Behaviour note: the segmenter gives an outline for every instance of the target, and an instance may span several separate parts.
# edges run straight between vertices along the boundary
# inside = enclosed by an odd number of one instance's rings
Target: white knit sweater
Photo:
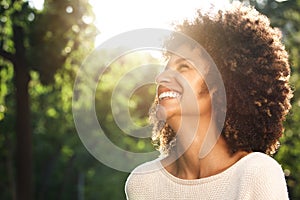
[[[262,153],[251,153],[241,159],[229,168],[219,174],[204,178],[192,180],[185,180],[177,178],[166,171],[162,166],[159,160],[155,160],[144,164],[135,169],[128,178],[125,187],[127,199],[132,200],[189,200],[193,199],[214,200],[284,200],[288,199],[288,194],[284,174],[280,165],[272,158]]]

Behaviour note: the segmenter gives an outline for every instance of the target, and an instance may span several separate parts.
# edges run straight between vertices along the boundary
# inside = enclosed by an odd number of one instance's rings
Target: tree
[[[32,172],[33,168],[32,147],[32,141],[30,105],[30,99],[28,91],[31,78],[29,73],[33,70],[39,72],[41,79],[44,84],[49,84],[53,81],[53,77],[57,70],[63,66],[66,62],[74,64],[78,63],[80,58],[74,55],[82,53],[84,51],[88,52],[91,50],[93,39],[95,35],[95,28],[91,24],[93,16],[87,0],[76,0],[72,1],[62,0],[51,0],[45,1],[44,11],[40,12],[32,8],[27,1],[7,0],[3,0],[0,5],[1,18],[0,25],[1,29],[0,36],[0,56],[2,65],[0,70],[7,69],[11,64],[14,74],[14,88],[16,111],[16,120],[15,124],[16,142],[16,198],[25,200],[33,199],[33,176]],[[0,83],[3,85],[7,83]]]

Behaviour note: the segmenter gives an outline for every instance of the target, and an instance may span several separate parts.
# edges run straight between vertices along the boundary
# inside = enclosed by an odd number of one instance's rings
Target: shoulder
[[[132,174],[138,174],[153,173],[161,168],[163,166],[160,164],[160,160],[162,159],[156,159],[151,161],[150,161],[142,164],[136,167],[131,173]]]
[[[261,168],[268,167],[280,169],[281,171],[281,167],[277,161],[273,158],[272,157],[267,155],[263,153],[257,152],[253,152],[244,157],[245,162],[243,162],[243,165],[250,166],[248,167]]]
[[[160,173],[160,170],[162,166],[159,159],[151,161],[140,165],[137,167],[132,171],[127,179],[127,184],[133,183],[134,185],[134,181],[135,181],[138,179],[144,179],[148,177],[148,178],[153,177],[157,174]]]
[[[265,176],[271,174],[274,176],[284,177],[284,174],[281,165],[273,158],[263,153],[257,152],[253,152],[255,153],[251,153],[242,159],[244,159],[244,160],[241,164],[244,172],[250,173],[262,176]]]
[[[242,178],[241,179],[242,186],[248,191],[250,195],[256,199],[288,199],[287,187],[284,174],[282,168],[278,162],[273,158],[265,154],[257,152],[254,152],[244,157],[240,163],[238,171]]]
[[[239,173],[243,173],[245,175],[251,175],[256,177],[256,179],[265,178],[263,177],[268,178],[265,180],[269,180],[275,178],[280,178],[278,179],[284,178],[284,174],[281,165],[273,158],[263,153],[257,152],[253,152],[255,153],[251,153],[243,158],[239,162]]]
[[[125,192],[128,199],[136,199],[138,198],[133,198],[144,194],[145,193],[151,194],[151,192],[147,190],[151,190],[151,185],[153,185],[159,181],[161,177],[161,170],[160,170],[162,166],[159,159],[156,160],[152,161],[151,161],[140,165],[134,169],[128,177],[125,186]]]

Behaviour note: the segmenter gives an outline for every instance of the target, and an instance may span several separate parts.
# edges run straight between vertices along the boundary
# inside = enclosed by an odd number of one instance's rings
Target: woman
[[[222,78],[226,94],[225,100],[221,98],[222,85],[209,76],[214,77],[213,67],[207,61],[202,49],[186,43],[175,34],[166,43],[167,49],[173,49],[177,53],[168,53],[169,61],[165,69],[157,78],[158,89],[155,104],[151,118],[154,124],[153,137],[154,142],[164,157],[142,165],[136,168],[128,178],[125,189],[127,198],[131,200],[138,199],[239,199],[279,200],[289,199],[284,175],[281,166],[270,156],[276,152],[283,129],[282,123],[290,108],[291,90],[288,83],[290,72],[287,53],[281,41],[281,36],[278,30],[270,27],[269,20],[252,8],[238,5],[214,15],[198,13],[198,17],[192,22],[186,21],[177,27],[179,32],[190,37],[199,43],[208,53],[215,63]],[[220,105],[225,101],[226,109]]]

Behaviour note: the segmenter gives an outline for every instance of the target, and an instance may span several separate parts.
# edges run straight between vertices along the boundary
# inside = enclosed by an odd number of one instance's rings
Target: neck
[[[192,130],[198,130],[194,136],[192,141],[190,137],[191,144],[188,144],[187,140],[183,140],[180,136],[184,136],[185,139],[187,134],[179,133],[178,142],[175,148],[171,153],[170,158],[176,156],[180,157],[176,161],[169,165],[165,167],[170,173],[179,178],[186,179],[197,179],[211,176],[219,173],[225,170],[231,166],[235,163],[241,158],[247,154],[246,152],[238,152],[234,154],[231,154],[227,145],[225,141],[222,136],[218,137],[215,130],[211,127],[209,127],[209,123],[205,123],[204,124],[202,120],[202,125],[197,128]],[[209,137],[205,138],[206,132]],[[187,144],[189,146],[186,148]]]

